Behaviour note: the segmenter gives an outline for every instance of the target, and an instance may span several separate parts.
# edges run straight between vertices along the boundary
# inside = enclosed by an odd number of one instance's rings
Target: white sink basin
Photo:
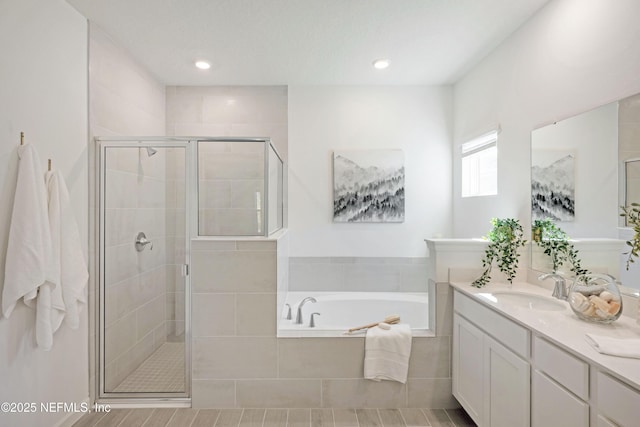
[[[512,291],[497,291],[489,293],[480,293],[479,296],[489,301],[500,304],[507,305],[516,306],[520,308],[525,308],[533,310],[550,311],[560,311],[565,310],[566,304],[551,297],[542,296],[534,294]]]

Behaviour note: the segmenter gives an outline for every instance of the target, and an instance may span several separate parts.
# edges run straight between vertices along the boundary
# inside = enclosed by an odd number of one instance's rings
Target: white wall
[[[549,4],[454,86],[454,237],[472,237],[487,234],[490,217],[518,217],[527,229],[530,224],[530,134],[533,129],[560,120],[640,91],[640,27],[637,20],[640,15],[640,3],[635,0],[554,0]],[[499,171],[499,195],[495,197],[462,199],[460,195],[460,164],[459,145],[467,139],[484,132],[498,123],[503,127],[498,141]]]
[[[451,87],[371,86],[321,86],[314,87],[294,86],[289,88],[289,208],[290,254],[294,257],[328,256],[339,257],[419,257],[427,255],[424,238],[451,234]],[[404,223],[371,224],[333,223],[332,155],[335,149],[403,149],[405,158],[405,177],[406,195]]]
[[[63,0],[7,0],[2,2],[0,17],[0,127],[0,240],[0,284],[4,277],[4,265],[18,162],[17,152],[20,130],[25,132],[27,141],[36,147],[43,162],[51,157],[54,167],[62,172],[67,183],[83,242],[87,241],[87,25],[85,19]],[[58,402],[79,403],[88,398],[88,350],[87,311],[85,306],[79,330],[72,330],[63,324],[54,337],[54,347],[49,353],[35,348],[34,336],[35,312],[20,302],[9,319],[0,319],[0,402]],[[64,412],[47,414],[39,412],[30,414],[0,414],[0,425],[41,426],[55,425],[69,414]]]

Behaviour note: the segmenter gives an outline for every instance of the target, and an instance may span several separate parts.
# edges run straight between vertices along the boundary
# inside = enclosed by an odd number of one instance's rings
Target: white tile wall
[[[178,257],[184,254],[184,209],[177,208],[185,201],[179,177],[184,175],[184,156],[180,150],[161,149],[152,157],[147,156],[146,151],[135,148],[118,149],[110,148],[107,155],[106,266],[107,371],[108,387],[114,387],[167,339],[167,335],[184,330],[184,324],[176,318],[183,316],[184,288],[178,270]],[[90,30],[90,133],[94,136],[161,136],[165,134],[165,86],[139,64],[92,22]],[[141,253],[135,251],[133,241],[138,231],[144,231],[154,245],[153,250],[147,249]],[[97,294],[97,284],[93,283],[92,296]]]
[[[294,291],[355,291],[404,292],[427,292],[430,269],[427,258],[391,258],[369,257],[291,257],[289,261],[289,290]]]
[[[244,87],[224,86],[192,87],[171,86],[166,88],[166,135],[189,135],[222,137],[226,136],[241,137],[270,137],[282,157],[287,159],[288,91],[286,86],[248,86]],[[264,145],[255,143],[201,143],[199,149],[200,188],[199,199],[199,234],[204,235],[262,235],[265,229],[264,216],[256,207],[256,192],[264,201]]]

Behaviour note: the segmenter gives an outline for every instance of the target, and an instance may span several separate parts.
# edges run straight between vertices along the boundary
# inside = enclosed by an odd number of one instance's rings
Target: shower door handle
[[[136,237],[135,243],[135,247],[138,252],[142,252],[144,249],[146,245],[150,245],[150,250],[154,249],[153,248],[153,243],[149,240],[146,237],[145,233],[140,231]]]

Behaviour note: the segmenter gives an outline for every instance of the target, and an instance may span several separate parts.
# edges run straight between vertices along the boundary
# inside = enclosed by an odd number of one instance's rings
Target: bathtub
[[[366,330],[349,334],[344,334],[348,329],[374,322],[382,321],[388,315],[400,315],[400,323],[406,323],[410,325],[413,336],[434,336],[433,331],[429,331],[428,293],[374,292],[308,292],[288,292],[284,301],[291,306],[292,320],[286,319],[288,309],[285,305],[278,319],[278,337],[363,337]],[[310,296],[316,299],[317,303],[307,302],[302,308],[303,325],[295,325],[298,304],[305,298]],[[310,315],[315,312],[321,314],[315,316],[315,327],[309,327]]]

